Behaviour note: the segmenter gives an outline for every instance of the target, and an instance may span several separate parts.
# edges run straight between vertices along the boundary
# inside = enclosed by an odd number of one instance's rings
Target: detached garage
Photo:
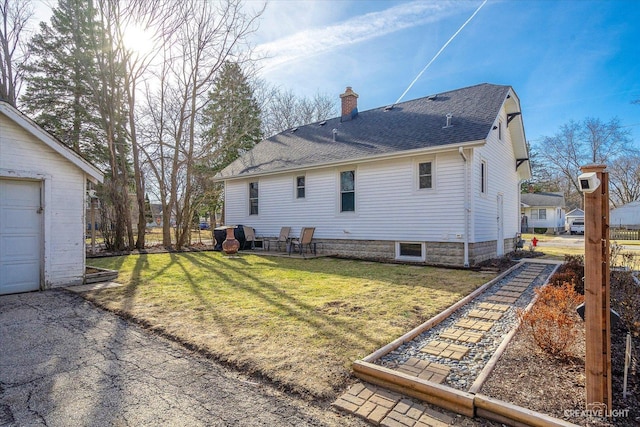
[[[87,180],[95,183],[103,181],[103,174],[95,167],[46,132],[11,105],[0,100],[0,294],[24,292],[82,283],[85,275],[85,205]]]

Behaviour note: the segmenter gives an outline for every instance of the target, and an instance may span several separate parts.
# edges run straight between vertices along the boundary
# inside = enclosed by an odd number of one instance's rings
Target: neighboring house
[[[640,229],[640,201],[633,201],[610,211],[609,222],[610,227],[614,228],[633,229]]]
[[[314,239],[321,253],[385,260],[403,260],[436,264],[467,266],[511,251],[519,228],[520,182],[531,176],[519,98],[510,86],[482,84],[362,112],[357,111],[357,95],[349,86],[342,96],[342,116],[288,130],[262,141],[219,173],[215,179],[225,183],[225,223],[250,225],[261,235],[277,236],[282,226],[290,226],[295,236],[303,226],[315,227]]]
[[[162,224],[162,204],[158,203],[150,203],[151,212],[152,220],[147,225],[147,227],[154,227],[161,226]]]
[[[573,222],[575,220],[580,220],[584,221],[584,211],[581,209],[576,208],[572,210],[565,215],[565,231],[569,231],[570,226]]]
[[[0,294],[4,294],[45,289],[58,286],[82,283],[85,275],[85,208],[87,181],[102,182],[103,174],[96,168],[57,140],[9,104],[0,100]]]
[[[559,192],[542,192],[538,193],[523,193],[521,196],[521,227],[523,232],[533,232],[537,229],[546,229],[546,233],[557,234],[565,231],[565,201],[563,193]]]

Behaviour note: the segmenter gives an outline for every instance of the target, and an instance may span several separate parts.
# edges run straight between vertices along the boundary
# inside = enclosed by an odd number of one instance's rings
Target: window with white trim
[[[344,171],[340,172],[340,212],[355,212],[355,170],[351,170],[349,171]]]
[[[396,259],[400,260],[415,261],[424,261],[426,258],[426,251],[424,242],[396,242],[395,247]]]
[[[249,215],[258,215],[258,198],[259,194],[258,185],[258,182],[249,182]]]
[[[296,198],[298,199],[302,199],[306,197],[306,178],[303,174],[302,176],[297,176],[296,179]]]
[[[547,220],[546,209],[544,208],[541,209],[532,209],[531,212],[531,219],[534,220]]]
[[[418,163],[418,189],[433,189],[433,161],[428,161],[426,162],[422,162]]]

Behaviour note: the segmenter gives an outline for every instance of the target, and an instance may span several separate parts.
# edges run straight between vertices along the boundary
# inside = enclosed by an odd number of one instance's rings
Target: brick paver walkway
[[[500,319],[502,317],[503,313],[499,311],[481,310],[475,309],[470,311],[468,315],[469,317],[483,319],[496,321]]]
[[[413,401],[401,395],[370,384],[360,382],[355,384],[344,394],[334,402],[333,406],[364,418],[375,425],[387,427],[442,427],[451,425],[453,418],[442,412],[436,411]]]
[[[438,383],[442,383],[449,373],[450,369],[449,367],[436,363],[413,357],[411,357],[404,363],[399,365],[396,369],[397,370],[424,380]]]
[[[462,360],[474,345],[482,340],[486,332],[490,330],[522,295],[524,292],[547,266],[529,264],[507,283],[460,319],[451,327],[447,328],[421,348],[420,352],[443,358]],[[354,385],[332,405],[338,408],[362,417],[376,425],[391,427],[439,427],[451,425],[454,421],[452,417],[406,398],[400,394],[388,391],[376,386],[359,382]],[[445,381],[450,372],[450,367],[415,357],[411,357],[405,362],[398,365],[393,369],[424,380],[440,384]]]
[[[469,347],[464,346],[450,343],[445,341],[437,340],[433,340],[420,350],[422,352],[433,355],[438,357],[442,357],[457,360],[461,360],[466,354],[469,350]]]
[[[476,343],[480,341],[484,335],[483,333],[464,329],[449,328],[440,334],[440,337],[456,341],[472,343]]]

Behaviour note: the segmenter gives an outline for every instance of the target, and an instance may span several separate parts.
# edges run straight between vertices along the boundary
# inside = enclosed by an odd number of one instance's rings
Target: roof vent
[[[384,111],[389,111],[393,109],[393,105],[391,105],[386,107],[385,106]]]
[[[427,100],[432,101],[436,100],[438,96],[436,93],[435,95],[431,95],[427,97]]]
[[[450,113],[446,115],[446,126],[442,127],[444,128],[448,128],[454,126],[451,124],[453,115]]]
[[[290,133],[293,133],[297,131],[298,129],[298,127],[292,129],[291,128]]]
[[[318,124],[321,126],[322,126],[326,125],[327,121],[325,120],[323,121],[322,121]]]
[[[332,131],[332,134],[333,142],[336,142],[336,139],[338,131],[335,127]]]

